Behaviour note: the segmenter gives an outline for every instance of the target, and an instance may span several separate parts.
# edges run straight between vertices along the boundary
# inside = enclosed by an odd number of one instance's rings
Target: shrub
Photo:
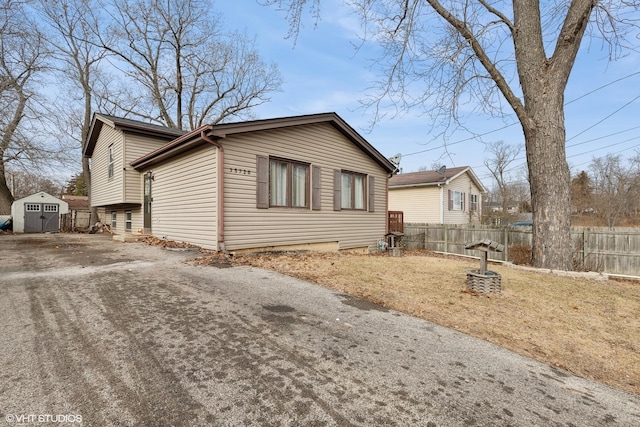
[[[529,245],[519,244],[515,244],[509,247],[509,260],[518,265],[532,265],[532,247]]]

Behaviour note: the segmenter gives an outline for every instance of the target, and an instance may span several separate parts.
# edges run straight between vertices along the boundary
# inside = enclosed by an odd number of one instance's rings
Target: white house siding
[[[440,189],[436,186],[424,186],[420,187],[412,187],[389,189],[389,211],[403,211],[403,218],[405,223],[439,223],[441,219],[440,216]]]
[[[143,196],[142,191],[142,174],[131,167],[130,162],[149,153],[166,144],[166,141],[129,133],[125,135],[124,159],[125,189],[124,202],[127,203],[141,204]]]
[[[124,186],[124,182],[123,167],[124,163],[123,152],[123,135],[121,131],[116,130],[105,123],[102,127],[100,134],[97,140],[92,157],[91,165],[92,171],[92,185],[91,206],[104,206],[123,202]],[[112,144],[114,148],[114,174],[110,179],[108,176],[109,148]]]
[[[386,194],[387,175],[383,168],[327,122],[313,125],[234,135],[222,140],[225,152],[224,215],[226,249],[233,250],[278,246],[300,245],[314,243],[338,242],[340,249],[359,248],[372,245],[385,234],[387,201]],[[281,208],[257,209],[256,204],[256,155],[273,156],[309,163],[320,167],[321,183],[321,210]],[[333,211],[333,171],[341,169],[367,174],[375,178],[375,199],[374,212],[349,210]]]
[[[458,177],[445,187],[445,224],[466,224],[470,222],[470,216],[469,212],[470,206],[470,194],[476,194],[480,196],[479,190],[470,178],[468,174],[465,173]],[[457,191],[465,193],[464,207],[464,211],[460,211],[448,210],[448,190]],[[479,208],[481,211],[481,205],[479,200]]]
[[[216,149],[208,144],[188,152],[152,168],[154,179],[152,183],[152,227],[151,231],[154,236],[171,240],[189,242],[208,249],[217,250],[216,181]]]

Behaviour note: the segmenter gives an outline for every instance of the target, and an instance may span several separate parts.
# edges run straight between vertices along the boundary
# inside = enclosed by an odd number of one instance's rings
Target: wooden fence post
[[[509,228],[505,226],[504,231],[504,250],[503,254],[505,263],[507,260],[508,262],[509,244]]]
[[[589,235],[588,230],[590,230],[586,227],[582,229],[582,268],[585,269],[587,265],[587,243],[589,240]]]
[[[448,227],[445,223],[444,225],[444,252],[447,253],[448,253]]]

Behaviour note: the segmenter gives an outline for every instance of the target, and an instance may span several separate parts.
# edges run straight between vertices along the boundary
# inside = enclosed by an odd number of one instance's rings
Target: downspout
[[[218,250],[222,252],[226,252],[224,236],[224,150],[222,145],[205,134],[205,130],[210,130],[208,129],[201,130],[201,139],[216,147],[218,151],[217,160],[217,230]]]
[[[385,234],[389,234],[389,179],[394,175],[392,174],[388,175],[387,174],[386,185],[386,190],[385,195],[386,193],[386,217]]]
[[[444,225],[444,190],[443,183],[439,183],[437,184],[440,190],[440,223]]]

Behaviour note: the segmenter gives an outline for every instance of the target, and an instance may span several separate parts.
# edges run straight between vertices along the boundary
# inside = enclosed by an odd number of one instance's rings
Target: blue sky
[[[273,95],[271,102],[256,109],[257,118],[264,118],[335,111],[358,131],[386,157],[402,152],[401,166],[406,173],[438,163],[448,166],[471,166],[486,186],[491,187],[493,182],[483,164],[486,154],[484,144],[462,131],[454,133],[445,148],[443,138],[438,138],[427,117],[417,111],[381,121],[369,130],[373,112],[361,109],[359,102],[377,77],[370,69],[370,61],[375,53],[370,50],[356,51],[353,45],[359,21],[340,0],[322,0],[321,20],[314,30],[312,17],[307,16],[296,43],[287,37],[289,27],[284,13],[258,4],[256,0],[236,0],[216,3],[214,7],[220,12],[228,28],[243,31],[257,38],[258,49],[265,60],[277,64],[284,78],[282,91]],[[566,105],[567,157],[573,172],[587,169],[593,157],[602,157],[610,153],[629,158],[640,150],[640,56],[631,55],[612,63],[608,62],[608,51],[600,49],[598,42],[590,43],[585,39],[565,94]],[[518,166],[524,164],[524,140],[519,123],[505,128],[505,120],[479,116],[466,124],[476,134],[485,134],[484,142],[502,141],[521,147],[522,154],[514,169],[515,177],[523,177]]]

